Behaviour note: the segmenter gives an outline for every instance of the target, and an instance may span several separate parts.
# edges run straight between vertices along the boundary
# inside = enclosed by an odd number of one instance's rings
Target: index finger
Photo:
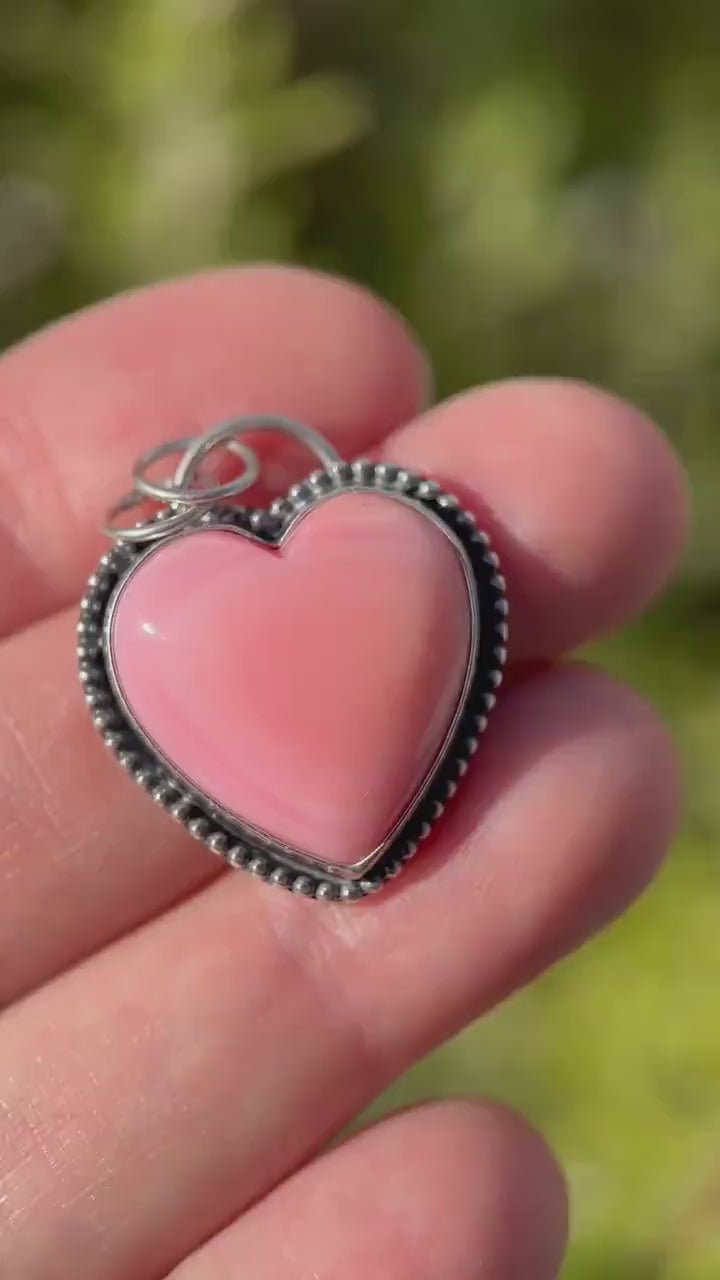
[[[258,266],[214,271],[126,294],[75,315],[8,352],[0,361],[0,576],[5,588],[0,599],[0,636],[7,635],[77,599],[90,567],[101,551],[100,522],[139,452],[165,439],[198,432],[225,418],[244,412],[279,413],[312,423],[349,457],[366,449],[415,413],[427,389],[426,360],[398,315],[356,285],[310,271],[283,267]]]

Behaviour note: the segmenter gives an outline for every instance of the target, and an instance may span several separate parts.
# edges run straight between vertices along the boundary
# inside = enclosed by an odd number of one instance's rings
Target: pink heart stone
[[[333,864],[355,865],[383,844],[425,781],[456,713],[471,656],[471,618],[465,568],[452,542],[431,519],[399,500],[379,494],[345,493],[321,503],[297,523],[278,550],[229,529],[196,530],[157,548],[140,562],[121,589],[111,621],[110,654],[115,678],[129,713],[159,753],[185,779],[230,814],[296,849]]]

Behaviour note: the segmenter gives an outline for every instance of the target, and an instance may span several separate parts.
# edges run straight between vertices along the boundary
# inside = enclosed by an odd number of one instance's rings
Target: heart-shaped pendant
[[[126,770],[197,837],[229,862],[295,891],[323,898],[356,899],[376,890],[415,850],[456,790],[491,709],[505,656],[507,606],[496,557],[469,513],[433,482],[386,463],[342,462],[306,428],[264,419],[309,441],[327,464],[266,510],[227,505],[227,499],[258,473],[254,456],[236,437],[263,424],[243,418],[199,438],[165,445],[144,459],[134,473],[141,489],[173,502],[154,521],[124,530],[91,579],[81,610],[79,651],[82,679],[96,724]],[[241,481],[203,489],[192,487],[199,462],[212,448],[232,441],[247,467]],[[188,450],[171,486],[143,480],[145,464],[178,445]]]

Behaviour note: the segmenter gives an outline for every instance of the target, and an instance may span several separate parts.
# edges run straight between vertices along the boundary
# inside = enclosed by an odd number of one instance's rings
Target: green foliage
[[[280,175],[293,175],[353,142],[369,127],[368,95],[356,80],[337,74],[293,74],[293,29],[275,4],[233,0],[126,0],[68,5],[58,0],[38,0],[27,7],[0,0],[1,52],[0,183],[0,335],[6,339],[63,310],[135,282],[240,257],[288,257],[299,251],[298,229],[307,194],[302,180],[280,197],[268,185]]]
[[[434,356],[441,393],[486,378],[532,372],[585,376],[633,397],[662,421],[691,469],[696,499],[696,533],[678,587],[650,618],[597,650],[597,656],[657,699],[676,730],[687,763],[688,807],[685,833],[662,880],[626,921],[412,1071],[380,1105],[441,1091],[485,1089],[522,1107],[545,1129],[569,1169],[574,1189],[574,1244],[566,1270],[571,1280],[707,1280],[720,1272],[720,1036],[715,986],[720,963],[717,769],[720,737],[719,624],[720,458],[716,427],[720,395],[720,76],[720,6],[699,0],[416,0],[0,0],[0,340],[6,342],[69,309],[138,280],[232,259],[275,256],[310,261],[353,274],[383,292],[411,318]]]

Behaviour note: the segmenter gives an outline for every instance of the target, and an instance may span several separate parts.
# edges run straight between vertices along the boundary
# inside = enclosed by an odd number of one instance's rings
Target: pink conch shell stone
[[[196,530],[158,548],[140,563],[121,590],[111,623],[110,650],[115,677],[131,715],[167,762],[224,810],[289,845],[333,864],[355,865],[384,842],[427,777],[455,714],[470,659],[471,627],[468,587],[457,549],[432,520],[390,496],[345,493],[317,505],[294,528],[278,550],[227,529]]]

